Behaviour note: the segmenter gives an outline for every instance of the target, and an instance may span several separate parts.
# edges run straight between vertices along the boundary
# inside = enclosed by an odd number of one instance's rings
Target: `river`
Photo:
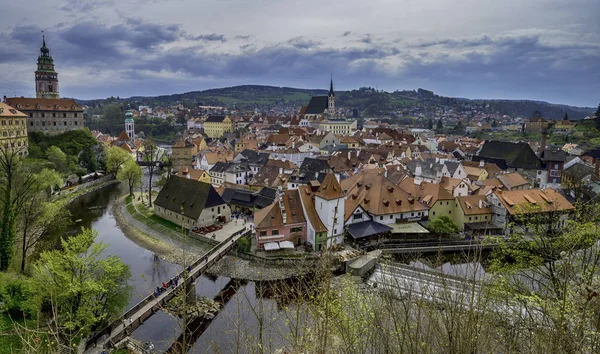
[[[81,197],[69,206],[73,219],[78,221],[67,230],[66,234],[73,234],[79,231],[81,227],[92,228],[98,231],[97,242],[103,242],[108,244],[104,255],[117,255],[129,266],[132,274],[129,283],[135,289],[129,301],[130,307],[153,290],[160,283],[169,279],[181,270],[181,266],[163,261],[155,257],[154,253],[138,245],[126,237],[117,224],[112,214],[112,205],[123,192],[119,185],[112,185]],[[265,343],[277,344],[282,343],[281,334],[285,327],[285,320],[276,301],[256,296],[256,287],[261,284],[246,282],[240,288],[189,350],[188,353],[213,353],[246,352],[245,348],[237,349],[236,343],[247,340],[255,335],[258,318],[268,319],[270,324],[265,334]],[[181,334],[181,325],[177,319],[160,310],[132,334],[134,338],[146,342],[152,342],[156,350],[163,351],[169,348],[174,339]],[[224,277],[209,278],[201,277],[196,284],[197,295],[212,298],[221,291],[231,279]],[[256,346],[257,342],[255,338],[248,344]],[[261,309],[258,313],[252,309]]]

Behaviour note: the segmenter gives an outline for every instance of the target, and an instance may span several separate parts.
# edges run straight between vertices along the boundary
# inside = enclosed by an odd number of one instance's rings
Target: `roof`
[[[259,192],[242,189],[232,188],[224,188],[222,195],[223,200],[227,203],[245,207],[251,208],[255,207],[261,209],[267,206],[272,203],[275,199],[275,193],[268,193],[269,190],[275,191],[268,188],[263,188],[259,194]]]
[[[230,166],[231,163],[230,162],[226,162],[218,161],[210,170],[210,172],[224,173]]]
[[[227,116],[217,115],[210,115],[205,121],[205,123],[208,123],[213,122],[218,123],[223,122],[223,121],[226,117]]]
[[[19,110],[30,111],[66,111],[83,112],[83,108],[72,99],[58,99],[36,98],[20,98],[15,97],[11,98],[6,98],[5,103]]]
[[[492,210],[486,200],[486,195],[471,195],[469,196],[460,196],[456,198],[463,211],[464,215],[470,215],[491,214]],[[481,202],[481,207],[479,206]]]
[[[508,189],[511,189],[528,184],[530,183],[520,174],[516,172],[513,173],[503,174],[498,175],[497,177],[500,182]]]
[[[313,195],[312,191],[310,186],[299,186],[298,189],[300,198],[302,202],[303,208],[307,217],[307,221],[311,224],[315,231],[316,232],[327,232],[328,230],[325,226],[316,212]]]
[[[577,182],[586,177],[594,173],[594,168],[585,164],[581,163],[576,163],[562,171],[562,174],[570,176]]]
[[[288,190],[284,192],[283,197],[284,206],[286,213],[286,224],[290,224],[305,223],[306,221],[303,211],[300,197],[299,192],[296,188],[292,190]]]
[[[418,201],[430,207],[434,205],[438,200],[453,200],[454,198],[452,194],[451,194],[439,184],[436,184],[427,182],[423,182],[419,185],[414,183],[414,178],[406,177],[399,185],[400,188],[414,197],[416,197]]]
[[[352,224],[348,226],[348,232],[354,239],[358,239],[374,235],[383,233],[391,230],[392,228],[383,224],[370,220],[366,220],[368,221],[364,221]]]
[[[544,150],[539,158],[543,161],[558,161],[562,162],[566,161],[566,159],[567,155],[565,151],[561,150],[544,149]]]
[[[222,198],[210,184],[191,179],[177,177],[173,177],[168,179],[156,198],[155,205],[186,216],[197,220],[203,209],[225,204]]]
[[[315,196],[319,197],[326,200],[332,200],[334,199],[343,198],[345,195],[338,181],[333,173],[328,173],[325,177],[318,190],[315,194]]]
[[[22,118],[27,117],[27,115],[21,112],[5,103],[1,102],[0,103],[0,116],[4,118]]]
[[[477,155],[473,156],[473,160],[478,161],[483,160],[495,163],[502,169],[511,168],[536,169],[540,168],[540,161],[535,153],[527,143],[521,142],[517,143],[491,140],[485,142]]]
[[[308,157],[303,160],[303,161],[300,167],[300,171],[307,172],[330,172],[331,168],[326,160],[317,159],[313,158],[308,158]]]
[[[453,175],[457,169],[460,164],[459,162],[448,161],[444,162],[450,174]]]
[[[511,215],[522,214],[526,214],[538,212],[565,211],[574,210],[573,206],[564,196],[552,189],[531,189],[527,190],[514,190],[510,191],[496,192],[496,195]],[[540,209],[528,210],[527,207],[535,206]]]
[[[313,96],[310,101],[307,107],[306,108],[305,114],[323,114],[326,109],[328,109],[328,97],[326,96]]]
[[[203,176],[206,172],[204,170],[198,169],[193,169],[185,167],[179,170],[177,174],[180,177],[185,177],[189,176],[189,178],[197,180]]]
[[[255,228],[261,228],[276,227],[283,226],[283,220],[281,210],[277,201],[274,201],[273,203],[262,209],[255,212],[254,216]]]
[[[423,211],[429,208],[417,200],[415,196],[411,196],[397,185],[385,178],[382,172],[371,172],[368,170],[364,170],[342,181],[341,186],[346,191],[345,210],[345,216],[354,211],[358,205],[370,213],[375,215],[394,214],[415,211]]]

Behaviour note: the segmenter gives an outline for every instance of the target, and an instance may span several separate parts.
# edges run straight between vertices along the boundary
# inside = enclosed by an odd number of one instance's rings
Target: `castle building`
[[[55,67],[44,37],[38,60],[37,70],[35,72],[36,98],[15,97],[9,98],[4,97],[4,102],[13,108],[23,112],[27,117],[27,132],[41,132],[51,134],[58,134],[73,130],[84,128],[83,108],[72,99],[60,99],[58,88],[59,87],[57,74],[54,68]]]
[[[6,151],[11,150],[21,156],[26,156],[28,153],[28,140],[26,122],[27,116],[23,113],[4,103],[0,102],[0,149],[4,149]]]

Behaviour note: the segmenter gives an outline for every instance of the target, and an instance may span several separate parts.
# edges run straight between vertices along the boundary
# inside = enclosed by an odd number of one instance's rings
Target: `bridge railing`
[[[97,344],[98,340],[105,335],[110,333],[122,323],[145,306],[152,301],[156,300],[157,296],[153,293],[144,298],[118,318],[97,333],[88,340],[86,347],[87,350],[93,345]],[[190,270],[195,268],[211,256],[219,251],[224,245],[226,250],[232,248],[233,243],[231,242],[236,236],[243,237],[248,236],[252,234],[252,231],[245,228],[243,228],[233,233],[220,243],[212,248],[206,253],[191,264],[189,266]],[[188,269],[184,269],[174,277],[185,279],[180,285],[187,285],[195,280],[198,277],[192,276],[185,278],[184,276]],[[163,304],[169,301],[174,295],[174,289],[170,289],[170,291],[164,295],[159,304]],[[206,262],[205,267],[213,264],[217,259],[210,261],[210,263]]]

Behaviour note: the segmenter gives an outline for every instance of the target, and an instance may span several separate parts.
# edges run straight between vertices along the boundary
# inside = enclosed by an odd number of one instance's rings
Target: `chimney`
[[[396,166],[396,171],[400,171],[400,166],[398,166],[400,165]]]
[[[350,161],[351,157],[351,150],[349,150],[348,153],[348,158]]]
[[[483,168],[485,163],[483,159],[479,161],[479,167],[482,168]]]
[[[283,174],[283,168],[280,167],[279,170],[279,174]]]
[[[419,163],[417,163],[415,170],[415,177],[421,177],[422,173],[422,171],[421,167]]]
[[[478,205],[478,206],[480,209],[483,208],[483,202],[480,198]]]
[[[388,169],[384,167],[385,171],[384,169],[384,177],[386,177],[387,179],[388,175]]]
[[[541,135],[541,139],[539,151],[539,155],[541,155],[545,149],[546,148],[547,130],[546,128],[542,128]],[[543,125],[543,122],[542,123]]]

